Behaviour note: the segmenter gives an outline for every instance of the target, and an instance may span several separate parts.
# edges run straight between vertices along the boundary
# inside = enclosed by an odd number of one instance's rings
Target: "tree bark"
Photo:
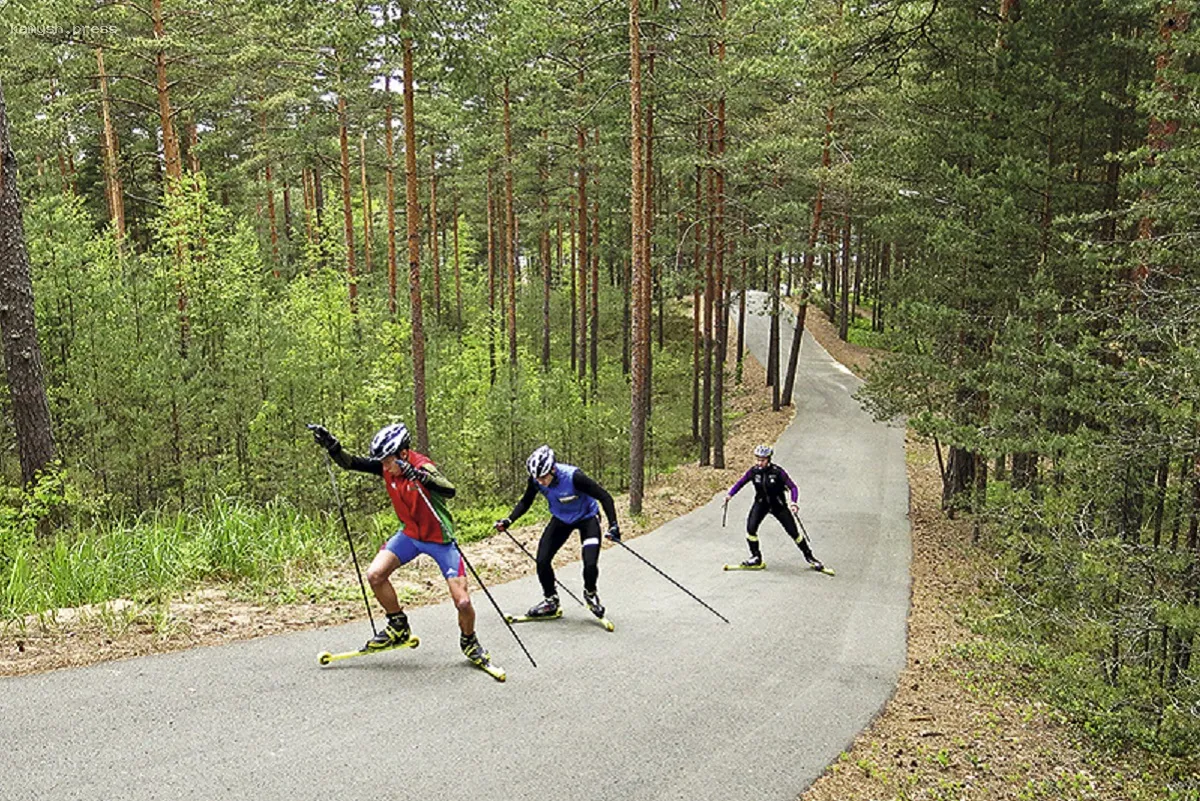
[[[578,195],[576,203],[578,240],[577,287],[578,285],[579,351],[578,375],[582,383],[587,371],[588,329],[588,269],[590,265],[588,242],[590,231],[588,220],[587,182],[588,178],[587,159],[587,132],[582,122],[576,127],[578,156]],[[580,69],[578,76],[582,102],[582,89],[584,82],[584,73]]]
[[[2,84],[0,84],[0,334],[3,338],[4,363],[23,482],[28,486],[55,457],[55,447],[52,424],[45,386],[43,363],[37,332],[32,278],[23,227],[21,198],[18,189],[18,167],[12,146]]]
[[[339,93],[338,102],[339,139],[340,147],[340,167],[343,202],[343,214],[349,306],[352,314],[357,314],[357,281],[356,272],[353,215],[351,192],[346,105],[344,96]]]
[[[435,310],[435,317],[440,323],[441,317],[441,288],[440,255],[438,238],[439,228],[437,201],[438,179],[436,171],[436,153],[431,150],[430,159],[431,168],[430,183],[430,223],[431,245],[431,267],[433,274],[433,299]]]
[[[389,75],[385,80],[385,92],[388,98],[385,113],[385,143],[387,164],[386,177],[388,235],[388,299],[390,316],[394,320],[397,313],[397,264],[394,173],[394,144],[392,95]]]
[[[455,295],[456,301],[455,323],[461,339],[461,333],[463,318],[463,308],[459,237],[459,218],[458,197],[456,191],[453,202],[453,240]]]
[[[647,350],[644,346],[648,337],[648,309],[644,308],[644,297],[640,289],[646,278],[647,268],[644,259],[644,169],[642,147],[641,71],[640,34],[640,0],[630,0],[629,29],[630,46],[631,152],[631,232],[632,278],[631,341],[632,378],[631,385],[630,487],[630,513],[641,514],[644,493],[647,416],[645,405],[648,389]]]
[[[363,240],[364,244],[363,263],[364,273],[370,274],[372,270],[372,207],[368,181],[366,152],[367,138],[367,133],[364,129],[361,135],[360,144],[361,190],[361,202],[363,218]]]
[[[421,291],[419,214],[416,157],[412,38],[410,11],[410,0],[401,0],[401,22],[403,42],[404,117],[406,177],[406,209],[408,242],[409,282],[413,372],[413,394],[417,450],[427,452],[429,445],[428,425],[426,408],[425,337],[423,326]]]
[[[108,82],[105,68],[102,48],[97,48],[96,52],[101,100],[101,108],[104,136],[104,158],[108,203],[118,248],[122,249],[126,231],[124,201],[123,191],[119,174],[119,146],[117,136],[112,123],[109,103]]]
[[[503,113],[505,145],[505,180],[506,236],[506,265],[508,281],[508,307],[507,311],[508,329],[508,348],[510,369],[516,371],[518,364],[517,353],[516,302],[516,275],[517,265],[516,242],[516,226],[514,204],[513,173],[513,152],[509,81],[506,76],[504,84],[504,100]]]
[[[725,183],[724,160],[726,144],[726,99],[723,87],[717,101],[715,186],[716,190],[714,222],[715,228],[715,265],[714,280],[717,293],[715,310],[716,318],[716,338],[713,386],[713,466],[717,469],[725,469],[723,404],[724,398],[724,371],[727,354],[728,312],[726,300],[724,263],[726,246],[725,223]],[[723,66],[726,55],[726,44],[723,35],[717,42],[718,61]],[[720,0],[720,29],[724,31],[724,25],[727,18],[727,0]]]

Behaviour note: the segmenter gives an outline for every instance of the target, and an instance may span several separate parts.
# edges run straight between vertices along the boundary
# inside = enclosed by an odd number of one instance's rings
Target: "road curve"
[[[722,564],[742,560],[749,489],[735,499],[723,530],[719,499],[629,544],[733,621],[728,626],[618,547],[602,554],[600,590],[618,630],[607,634],[566,597],[565,619],[518,628],[540,666],[531,667],[478,591],[481,637],[510,676],[501,685],[465,664],[458,651],[453,609],[446,604],[410,610],[421,648],[356,659],[321,669],[314,658],[322,650],[351,650],[363,641],[366,622],[0,681],[0,800],[25,801],[188,799],[265,801],[360,796],[393,799],[571,800],[740,799],[792,801],[882,708],[904,663],[910,551],[902,431],[873,423],[850,396],[859,383],[806,336],[797,383],[798,416],[777,443],[777,459],[800,484],[802,515],[818,556],[837,571],[836,578],[812,573],[773,519],[760,531],[768,571],[722,572]],[[539,596],[534,578],[492,588],[506,610],[522,611]],[[766,323],[756,314],[748,322],[748,346],[765,362]],[[568,586],[579,588],[577,564],[559,573]],[[749,466],[749,454],[728,454],[732,465]]]

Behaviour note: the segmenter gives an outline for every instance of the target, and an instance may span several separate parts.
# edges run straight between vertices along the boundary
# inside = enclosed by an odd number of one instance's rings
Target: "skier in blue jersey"
[[[579,531],[581,539],[583,566],[584,598],[590,610],[599,618],[604,618],[604,610],[597,593],[598,563],[601,543],[600,508],[604,510],[609,526],[606,536],[615,541],[621,540],[614,502],[609,492],[575,466],[557,462],[553,450],[546,444],[534,450],[526,462],[529,477],[525,492],[507,517],[494,523],[497,530],[505,531],[528,510],[539,493],[545,496],[553,516],[541,535],[536,556],[537,573],[545,599],[529,610],[528,616],[532,618],[556,616],[559,611],[559,600],[555,590],[555,577],[552,561],[573,531]]]

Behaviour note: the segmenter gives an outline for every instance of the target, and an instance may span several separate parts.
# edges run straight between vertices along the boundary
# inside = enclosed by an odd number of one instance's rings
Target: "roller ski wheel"
[[[754,571],[766,569],[766,562],[760,562],[756,564],[737,563],[739,564],[725,564],[723,568],[725,571],[746,570]]]
[[[505,618],[509,623],[518,623],[535,622],[556,620],[562,618],[562,611],[561,608],[548,615],[531,616],[529,615],[506,615]]]
[[[472,662],[471,664],[478,668],[489,675],[498,682],[502,683],[506,681],[506,672],[501,668],[489,662],[479,664]]]
[[[584,596],[585,606],[593,615],[604,629],[611,633],[616,629],[613,624],[605,615],[605,609],[596,593],[585,591]]]
[[[420,643],[419,637],[412,637],[402,643],[395,644],[387,647],[370,649],[364,648],[354,651],[338,653],[324,652],[318,655],[318,661],[321,666],[326,666],[334,662],[370,654],[377,654],[407,648],[417,648]]]

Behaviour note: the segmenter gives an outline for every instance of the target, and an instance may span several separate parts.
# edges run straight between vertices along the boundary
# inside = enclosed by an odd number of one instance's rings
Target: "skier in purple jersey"
[[[769,445],[759,445],[754,450],[756,462],[729,490],[725,499],[725,506],[748,483],[754,483],[755,499],[747,518],[747,540],[751,556],[739,566],[748,569],[760,569],[765,566],[762,557],[757,533],[760,525],[768,513],[774,516],[797,545],[813,570],[821,571],[825,568],[814,555],[807,541],[798,529],[795,516],[798,512],[798,488],[784,469],[772,462],[773,450]],[[790,504],[785,497],[789,490],[791,497]]]

